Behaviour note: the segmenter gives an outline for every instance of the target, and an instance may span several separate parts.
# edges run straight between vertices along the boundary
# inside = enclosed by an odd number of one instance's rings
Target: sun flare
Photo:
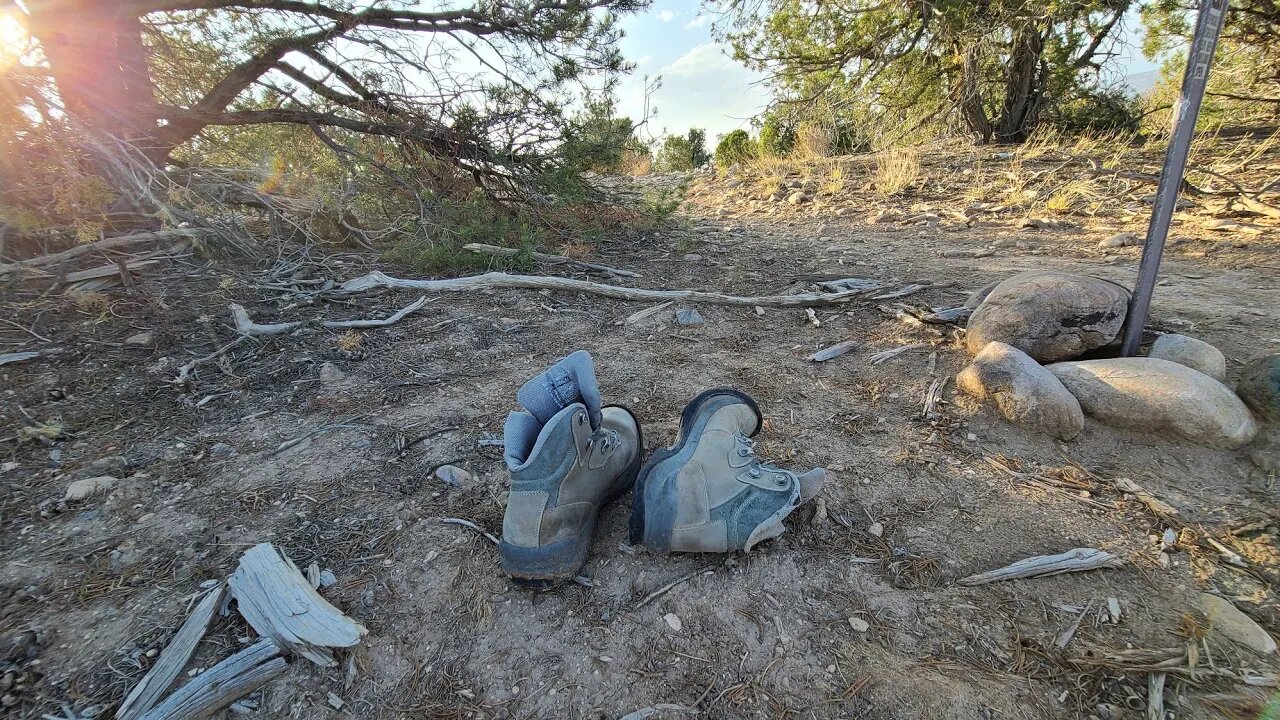
[[[0,11],[0,69],[4,69],[15,62],[26,50],[29,42],[29,38],[26,30],[16,17],[7,12]]]

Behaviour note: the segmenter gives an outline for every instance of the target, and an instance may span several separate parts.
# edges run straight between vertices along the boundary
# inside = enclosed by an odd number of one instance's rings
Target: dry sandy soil
[[[1275,659],[1251,654],[1208,628],[1196,599],[1206,589],[1227,595],[1274,634],[1280,634],[1277,489],[1249,452],[1211,451],[1168,438],[1116,430],[1092,422],[1069,444],[1019,429],[956,393],[951,378],[967,362],[954,328],[911,325],[868,299],[817,311],[818,328],[801,311],[699,306],[705,325],[677,327],[671,307],[641,325],[618,323],[646,305],[573,294],[517,290],[431,296],[424,310],[389,328],[342,334],[316,328],[244,343],[176,385],[177,367],[232,341],[227,304],[244,303],[258,322],[366,317],[407,305],[417,294],[393,293],[335,301],[265,286],[265,271],[301,261],[313,277],[351,278],[377,266],[401,277],[413,273],[361,255],[289,246],[258,261],[188,257],[139,276],[136,292],[113,287],[87,299],[44,294],[38,283],[8,287],[0,298],[3,350],[41,350],[38,360],[3,367],[0,409],[0,627],[22,645],[5,660],[12,718],[116,704],[182,621],[201,582],[226,577],[249,545],[271,540],[303,568],[314,561],[338,578],[323,594],[370,630],[332,671],[297,660],[258,696],[260,718],[611,718],[666,702],[711,718],[1144,718],[1151,665],[1168,674],[1164,705],[1174,718],[1257,717],[1268,699]],[[630,286],[707,289],[743,295],[803,291],[814,278],[868,276],[893,289],[914,281],[932,286],[896,301],[912,307],[959,305],[969,291],[1023,269],[1055,267],[1132,284],[1139,249],[1096,247],[1118,231],[1144,231],[1150,184],[1089,169],[1088,158],[1115,150],[1077,147],[1008,153],[956,148],[924,152],[919,177],[888,198],[876,192],[876,159],[694,178],[673,226],[649,235],[603,241],[592,260],[642,273]],[[652,557],[625,546],[630,496],[605,511],[585,574],[594,584],[535,594],[513,587],[498,571],[495,548],[482,536],[439,519],[462,518],[499,532],[507,479],[496,439],[520,383],[558,358],[580,347],[594,353],[605,398],[637,410],[650,450],[672,440],[682,405],[707,386],[734,385],[755,396],[767,416],[760,454],[801,470],[822,464],[833,476],[820,501],[792,514],[785,534],[748,555]],[[1280,348],[1277,220],[1233,213],[1211,194],[1180,214],[1154,306],[1155,325],[1212,341],[1228,355],[1232,378],[1245,360]],[[968,588],[955,580],[1023,558],[1081,547],[1100,547],[1122,558],[1122,568]],[[247,642],[253,633],[235,614],[214,624],[192,665],[206,668]],[[1067,227],[1019,228],[1073,177],[1095,192],[1052,204]],[[71,504],[60,502],[70,480],[99,475],[121,478],[109,493]],[[1178,511],[1164,519],[1111,483],[1127,477]],[[796,204],[765,199],[781,185],[810,181],[813,198]],[[809,353],[849,338],[857,350],[823,365],[806,361]],[[1241,146],[1248,171],[1276,176],[1276,157]],[[472,478],[453,489],[431,474],[444,462],[466,468]],[[1123,161],[1134,172],[1158,169],[1159,152],[1133,149]],[[1229,215],[1262,234],[1208,230],[1206,223]],[[1170,526],[1180,531],[1178,545],[1164,562],[1159,536]],[[698,569],[704,570],[642,606],[646,595]],[[1226,563],[1210,539],[1240,555],[1244,569]],[[897,221],[867,222],[886,206],[903,213]],[[943,382],[939,403],[925,415],[925,395]],[[906,345],[916,346],[878,364],[871,356]],[[1122,609],[1118,623],[1106,617],[1109,597]],[[126,346],[124,339],[146,331],[149,343]]]

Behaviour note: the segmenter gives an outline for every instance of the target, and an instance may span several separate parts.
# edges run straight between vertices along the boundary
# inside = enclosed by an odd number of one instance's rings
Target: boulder
[[[1020,350],[1002,342],[993,342],[988,344],[956,378],[957,388],[981,400],[993,402],[1007,420],[1064,439],[1074,438],[1083,428],[1084,419],[1080,403],[1054,375]]]
[[[1085,352],[1108,345],[1116,339],[1124,323],[1129,300],[1129,292],[1117,284],[1096,278],[1053,271],[1027,271],[1004,280],[994,287],[971,316],[967,326],[966,343],[970,352],[976,354],[995,340],[1016,347],[1042,363],[1074,358]]]
[[[1280,422],[1280,354],[1271,354],[1251,361],[1244,367],[1235,391],[1244,401],[1261,419],[1271,422]]]
[[[994,281],[970,294],[964,303],[963,306],[975,311],[993,290],[997,286],[1004,281]]]
[[[1105,248],[1115,248],[1140,245],[1143,243],[1143,238],[1134,233],[1128,232],[1122,232],[1111,236],[1099,242],[1098,246]]]
[[[63,499],[64,502],[76,502],[88,499],[98,494],[108,492],[120,481],[116,478],[111,476],[101,476],[77,480],[70,483],[66,489]]]
[[[1206,342],[1187,336],[1176,334],[1163,334],[1156,339],[1148,353],[1148,357],[1171,361],[1199,371],[1221,382],[1226,378],[1226,360],[1221,351]]]
[[[1245,404],[1220,382],[1191,368],[1165,360],[1150,357],[1062,362],[1047,367],[1078,400],[1084,412],[1108,425],[1159,433],[1170,433],[1180,438],[1214,448],[1237,448],[1248,444],[1257,433],[1257,425]]]

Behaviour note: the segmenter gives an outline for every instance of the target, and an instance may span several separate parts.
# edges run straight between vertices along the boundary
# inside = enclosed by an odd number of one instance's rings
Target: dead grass
[[[915,185],[921,174],[921,169],[919,151],[914,149],[896,149],[877,154],[875,174],[873,180],[873,186],[877,194],[885,198],[896,196]]]

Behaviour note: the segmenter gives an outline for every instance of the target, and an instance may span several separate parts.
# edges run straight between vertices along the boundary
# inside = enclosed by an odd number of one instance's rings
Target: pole
[[[1228,0],[1202,0],[1193,36],[1179,98],[1173,109],[1173,125],[1138,271],[1137,281],[1129,307],[1120,355],[1127,357],[1136,355],[1141,342],[1168,232],[1182,183],[1194,130],[1204,95],[1210,66],[1227,10]]]

